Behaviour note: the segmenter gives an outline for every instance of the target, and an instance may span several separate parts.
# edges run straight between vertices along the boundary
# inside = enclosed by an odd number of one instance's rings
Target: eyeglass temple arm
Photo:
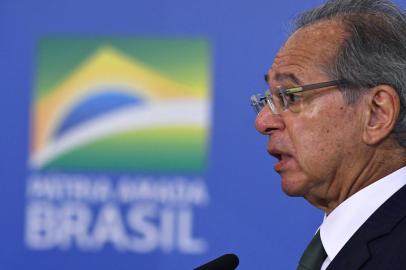
[[[344,83],[343,82],[342,80],[335,80],[333,81],[325,82],[313,84],[305,85],[303,86],[286,89],[285,91],[287,94],[291,94],[304,91],[317,89],[327,87],[339,85]]]

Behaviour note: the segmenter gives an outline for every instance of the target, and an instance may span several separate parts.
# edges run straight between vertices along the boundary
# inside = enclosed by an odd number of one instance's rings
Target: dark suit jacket
[[[378,270],[406,270],[406,186],[404,186],[392,196],[380,207],[369,218],[350,239],[329,265],[328,270],[353,270],[357,269]]]

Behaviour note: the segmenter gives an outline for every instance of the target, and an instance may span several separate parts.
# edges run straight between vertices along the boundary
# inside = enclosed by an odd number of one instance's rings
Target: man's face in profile
[[[360,106],[347,104],[342,94],[337,87],[328,87],[317,90],[298,93],[298,110],[293,111],[288,109],[274,116],[267,105],[256,118],[256,127],[259,132],[269,136],[269,141],[267,147],[268,152],[279,160],[274,168],[280,175],[282,179],[282,189],[290,196],[303,196],[307,199],[320,200],[327,200],[340,197],[340,192],[343,182],[352,172],[351,168],[356,162],[354,153],[361,151],[361,126],[362,120],[357,112]],[[284,46],[280,50],[268,74],[268,82],[271,89],[286,88],[307,84],[325,82],[338,79],[329,77],[326,73],[324,67],[333,60],[344,37],[344,33],[341,25],[335,22],[322,22],[299,30],[291,36]]]

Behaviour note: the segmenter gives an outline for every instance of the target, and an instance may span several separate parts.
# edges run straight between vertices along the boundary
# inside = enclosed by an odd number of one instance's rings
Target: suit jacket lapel
[[[346,269],[359,269],[363,264],[367,262],[370,257],[369,245],[376,239],[390,233],[393,228],[398,224],[400,220],[406,216],[406,186],[404,186],[392,196],[380,207],[374,212],[371,216],[358,230],[350,239],[333,260],[330,264],[327,270]]]

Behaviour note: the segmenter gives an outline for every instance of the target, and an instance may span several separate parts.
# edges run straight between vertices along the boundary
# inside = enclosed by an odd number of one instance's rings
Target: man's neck
[[[397,145],[387,143],[386,145],[382,145],[373,150],[367,159],[364,157],[357,170],[350,170],[346,176],[339,176],[335,179],[338,181],[334,183],[335,187],[326,191],[327,196],[313,197],[306,197],[307,200],[316,207],[324,211],[327,215],[335,209],[339,205],[348,198],[359,191],[375,182],[405,166],[406,166],[406,159],[405,150]],[[327,192],[336,190],[340,192],[330,194]]]

